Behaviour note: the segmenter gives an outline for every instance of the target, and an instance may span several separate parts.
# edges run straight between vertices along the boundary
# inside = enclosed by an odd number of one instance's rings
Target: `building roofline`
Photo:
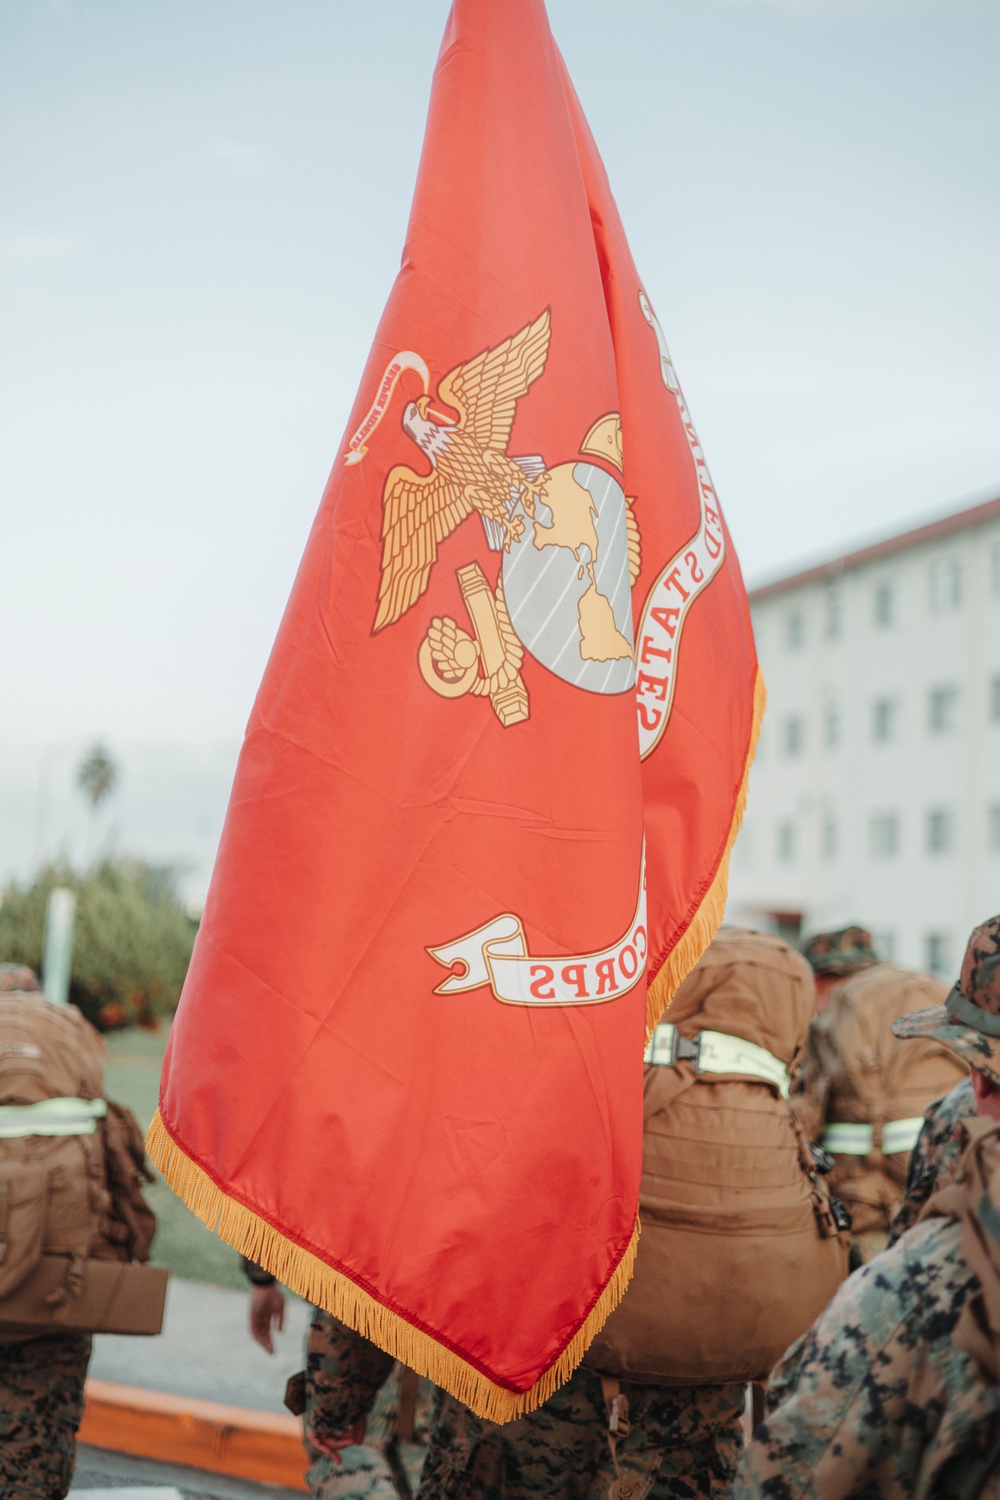
[[[869,563],[978,525],[1000,517],[1000,496],[897,534],[891,537],[748,590],[748,597],[751,604],[807,584],[825,580]]]

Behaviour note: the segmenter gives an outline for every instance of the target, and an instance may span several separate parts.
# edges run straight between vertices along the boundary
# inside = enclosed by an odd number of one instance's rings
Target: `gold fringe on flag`
[[[626,1249],[586,1319],[556,1361],[530,1389],[519,1393],[500,1385],[449,1348],[373,1298],[348,1277],[292,1241],[249,1208],[230,1197],[176,1144],[157,1110],[146,1138],[147,1151],[171,1188],[212,1231],[309,1302],[322,1307],[413,1370],[444,1388],[478,1415],[501,1424],[543,1404],[569,1377],[623,1294],[631,1278],[639,1233],[638,1220]]]
[[[498,1384],[461,1356],[384,1305],[310,1251],[292,1241],[248,1207],[231,1197],[176,1143],[157,1110],[146,1139],[148,1153],[172,1189],[211,1230],[309,1302],[321,1306],[412,1369],[444,1388],[478,1415],[502,1424],[540,1406],[572,1375],[589,1346],[623,1296],[632,1275],[640,1227],[637,1219],[630,1241],[586,1318],[556,1361],[530,1389],[520,1393]],[[680,984],[704,953],[721,923],[726,901],[729,857],[744,814],[749,773],[758,740],[767,695],[759,668],[755,683],[752,728],[744,772],[726,845],[713,880],[686,929],[649,987],[646,1019],[650,1035]]]
[[[647,990],[647,1042],[681,984],[701,958],[721,925],[727,900],[729,862],[732,848],[741,827],[746,805],[750,770],[755,756],[766,705],[766,688],[761,670],[758,665],[755,680],[752,725],[741,785],[737,797],[727,841],[713,880],[686,929],[670,952]]]

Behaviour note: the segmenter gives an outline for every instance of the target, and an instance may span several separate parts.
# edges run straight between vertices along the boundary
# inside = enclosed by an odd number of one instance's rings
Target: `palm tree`
[[[114,789],[118,779],[118,768],[105,747],[98,743],[89,750],[77,770],[77,784],[90,800],[92,810],[96,812],[99,805]]]
[[[99,743],[91,747],[78,767],[76,780],[78,786],[90,801],[90,833],[88,843],[93,850],[97,811],[101,802],[113,792],[118,780],[118,767],[105,746]]]

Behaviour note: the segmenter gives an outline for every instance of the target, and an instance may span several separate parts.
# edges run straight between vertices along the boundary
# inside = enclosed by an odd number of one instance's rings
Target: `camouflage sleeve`
[[[810,1330],[792,1344],[785,1353],[777,1367],[773,1370],[766,1387],[766,1408],[769,1413],[777,1408],[794,1390],[798,1379],[800,1367],[805,1357]]]
[[[430,1433],[418,1493],[421,1500],[502,1500],[505,1493],[505,1468],[510,1467],[515,1494],[525,1496],[535,1494],[532,1484],[538,1477],[536,1461],[550,1456],[544,1441],[532,1440],[532,1420],[538,1413],[511,1423],[506,1430],[474,1414],[446,1391],[436,1387]],[[560,1475],[573,1462],[574,1450],[570,1444],[558,1458]],[[530,1474],[522,1477],[519,1466],[524,1457],[534,1460]],[[561,1488],[547,1493],[569,1493]]]
[[[971,1361],[953,1346],[953,1332],[967,1299],[978,1284],[962,1260],[957,1226],[941,1218],[922,1223],[907,1241],[863,1267],[844,1284],[825,1313],[784,1359],[771,1382],[768,1415],[751,1438],[731,1493],[731,1500],[830,1500],[834,1496],[915,1494],[925,1450],[940,1440],[947,1421],[946,1408],[978,1379]],[[920,1493],[943,1493],[921,1488]]]
[[[903,1202],[891,1224],[887,1247],[891,1247],[908,1230],[915,1224],[924,1204],[932,1193],[937,1174],[933,1163],[936,1143],[936,1115],[940,1100],[929,1106],[925,1113],[924,1123],[910,1157],[908,1168]]]
[[[970,1079],[966,1078],[948,1094],[930,1104],[925,1112],[924,1124],[910,1158],[904,1200],[892,1223],[888,1245],[892,1245],[916,1223],[924,1206],[934,1191],[939,1179],[948,1174],[960,1155],[961,1146],[957,1130],[959,1121],[976,1113],[976,1103]]]
[[[321,1309],[316,1308],[313,1313],[307,1344],[305,1379],[305,1422],[320,1436],[334,1436],[344,1433],[369,1412],[379,1390],[391,1373],[395,1363],[392,1357]]]

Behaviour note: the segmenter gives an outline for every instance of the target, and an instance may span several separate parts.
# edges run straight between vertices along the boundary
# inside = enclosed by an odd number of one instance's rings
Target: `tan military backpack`
[[[678,993],[646,1053],[644,1167],[640,1193],[641,1230],[633,1282],[586,1355],[588,1365],[610,1376],[666,1385],[694,1385],[764,1379],[787,1348],[813,1322],[847,1273],[848,1234],[838,1229],[831,1201],[802,1132],[787,1103],[789,1074],[803,1043],[813,1003],[813,980],[807,962],[776,937],[724,927]]]
[[[965,1065],[942,1043],[926,1038],[899,1040],[891,1034],[892,1022],[903,1015],[942,1004],[947,987],[930,975],[904,971],[884,962],[850,975],[830,991],[826,1006],[812,1021],[803,1063],[804,1095],[792,1098],[807,1133],[835,1158],[836,1165],[829,1178],[831,1190],[844,1200],[852,1213],[855,1235],[886,1231],[902,1201],[910,1155],[920,1129],[924,1109],[934,1099],[951,1090],[968,1073]]]
[[[130,1112],[102,1098],[104,1047],[99,1035],[74,1006],[56,1006],[36,992],[0,992],[0,1340],[54,1328],[147,1332],[159,1331],[166,1272],[130,1263],[147,1261],[156,1222],[142,1195],[140,1183],[148,1179],[141,1136]]]

